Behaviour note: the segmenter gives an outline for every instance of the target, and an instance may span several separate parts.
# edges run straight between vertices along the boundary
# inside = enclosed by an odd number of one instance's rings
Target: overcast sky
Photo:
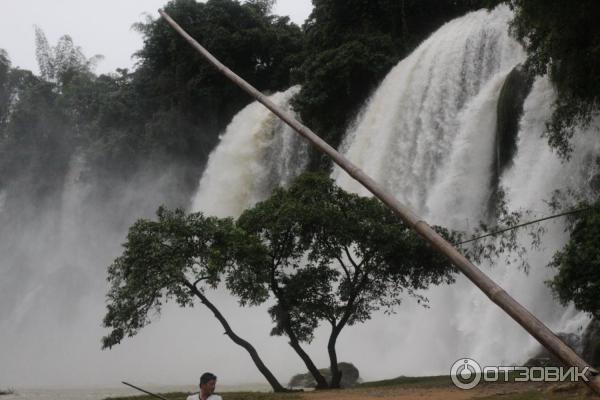
[[[117,68],[132,68],[134,61],[130,56],[142,46],[141,35],[130,29],[133,23],[143,20],[145,12],[157,17],[157,10],[166,4],[168,0],[105,0],[101,1],[83,0],[0,0],[0,49],[5,49],[8,53],[13,65],[38,72],[38,67],[35,58],[34,35],[34,25],[38,25],[45,33],[51,45],[55,45],[59,37],[68,33],[77,45],[83,48],[85,56],[91,57],[96,54],[101,54],[106,58],[97,66],[98,73],[112,72]],[[311,0],[277,0],[273,12],[279,15],[289,15],[294,22],[301,24],[308,16],[312,8]]]

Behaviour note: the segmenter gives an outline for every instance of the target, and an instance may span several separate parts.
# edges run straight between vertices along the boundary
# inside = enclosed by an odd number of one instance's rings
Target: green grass
[[[449,375],[443,375],[439,376],[412,377],[402,376],[396,378],[384,380],[368,382],[357,385],[356,388],[391,387],[389,386],[402,387],[410,387],[431,388],[453,386],[451,379]]]
[[[503,382],[496,383],[482,383],[477,387],[487,387],[477,400],[572,400],[585,398],[586,394],[590,390],[585,388],[580,384],[567,383],[563,384],[551,384]],[[393,379],[383,380],[363,383],[355,386],[352,390],[365,391],[365,397],[369,397],[369,389],[402,389],[435,389],[454,388],[449,374],[440,376],[416,377],[401,376]],[[225,392],[221,393],[224,400],[297,400],[301,398],[301,393],[235,392]],[[187,393],[168,393],[160,395],[170,400],[185,400],[188,395]],[[156,398],[146,395],[128,397],[110,398],[110,400],[151,400]],[[501,392],[501,394],[490,394],[496,392]],[[506,384],[506,389],[500,388]],[[305,392],[309,397],[311,392]]]
[[[257,392],[225,392],[223,393],[219,393],[224,399],[229,400],[295,400],[301,397],[296,393],[279,393]],[[170,400],[185,400],[189,394],[180,392],[178,393],[167,393],[165,394],[161,393],[160,395]],[[108,399],[112,400],[156,400],[155,397],[148,395],[143,395],[139,396],[121,397]]]

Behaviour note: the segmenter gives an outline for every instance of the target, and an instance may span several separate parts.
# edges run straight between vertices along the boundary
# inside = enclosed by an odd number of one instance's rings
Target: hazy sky
[[[142,46],[141,36],[130,28],[133,23],[143,20],[145,12],[158,17],[157,10],[166,4],[168,0],[106,0],[102,1],[80,0],[0,0],[0,49],[5,49],[8,53],[13,65],[38,72],[35,56],[34,37],[34,25],[41,27],[45,33],[51,45],[55,45],[59,37],[68,33],[77,45],[83,48],[85,56],[90,57],[98,53],[106,57],[98,66],[97,72],[101,73],[113,71],[117,68],[132,68],[134,61],[130,56]],[[277,0],[273,13],[280,15],[289,15],[294,22],[301,24],[312,10],[311,0]]]

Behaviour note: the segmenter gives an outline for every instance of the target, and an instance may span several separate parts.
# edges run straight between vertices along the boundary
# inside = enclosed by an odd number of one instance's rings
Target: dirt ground
[[[390,387],[352,389],[335,391],[307,392],[301,394],[301,398],[307,400],[357,400],[362,399],[385,400],[452,400],[509,398],[513,395],[523,394],[527,399],[527,393],[537,392],[542,399],[598,398],[590,394],[588,389],[575,385],[566,385],[554,386],[546,384],[508,384],[499,385],[485,385],[469,390],[463,390],[451,387],[430,388]]]

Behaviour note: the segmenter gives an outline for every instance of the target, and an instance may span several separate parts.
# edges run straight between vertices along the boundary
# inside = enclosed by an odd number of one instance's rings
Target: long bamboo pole
[[[278,107],[264,95],[224,65],[202,46],[184,30],[167,14],[163,10],[159,10],[160,14],[169,24],[178,33],[210,63],[220,72],[266,107],[307,140],[321,152],[332,158],[334,162],[365,187],[376,197],[393,210],[400,218],[438,251],[447,256],[456,267],[462,272],[494,302],[518,323],[551,353],[568,366],[577,367],[581,370],[588,368],[586,375],[588,379],[587,384],[600,396],[600,377],[597,372],[546,326],[457,250],[448,242],[433,230],[424,220],[402,204],[393,196],[355,165],[291,115]]]

